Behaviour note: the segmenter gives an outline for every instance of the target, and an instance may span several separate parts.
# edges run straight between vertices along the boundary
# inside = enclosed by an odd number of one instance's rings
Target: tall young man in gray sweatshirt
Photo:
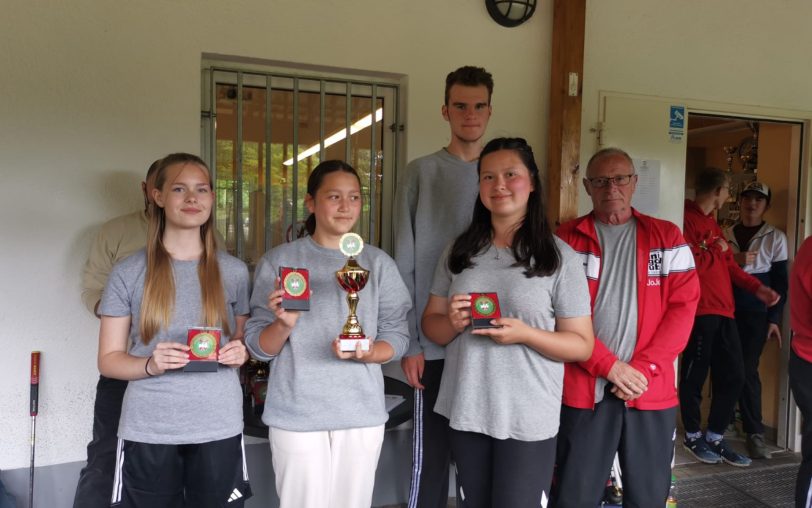
[[[469,224],[478,192],[477,162],[484,143],[483,137],[491,114],[492,75],[482,68],[465,65],[447,75],[445,90],[445,99],[441,111],[450,128],[450,142],[446,147],[409,163],[399,185],[396,198],[397,214],[395,226],[395,259],[399,270],[411,294],[413,306],[408,316],[410,331],[410,347],[400,362],[408,382],[415,390],[413,467],[408,508],[443,508],[447,506],[449,473],[448,420],[433,411],[439,389],[445,354],[443,348],[433,343],[421,332],[420,321],[427,302],[435,267],[443,251]]]

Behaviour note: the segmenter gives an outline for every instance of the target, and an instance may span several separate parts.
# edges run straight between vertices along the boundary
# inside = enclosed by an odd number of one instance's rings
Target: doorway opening
[[[694,197],[693,181],[697,171],[705,166],[726,169],[731,175],[730,197],[717,214],[717,220],[723,229],[734,226],[740,219],[739,197],[745,186],[755,181],[765,184],[771,189],[771,203],[764,216],[764,221],[787,234],[789,258],[793,255],[800,222],[799,207],[801,183],[801,152],[804,123],[754,118],[694,113],[689,112],[687,125],[685,175],[685,196],[689,199]],[[762,413],[766,443],[774,450],[787,449],[791,444],[789,438],[795,432],[794,419],[790,418],[791,402],[787,376],[788,346],[790,333],[787,308],[779,325],[785,347],[781,348],[775,339],[766,342],[759,360]],[[729,429],[733,440],[744,439],[740,413],[737,409],[736,420]],[[703,390],[702,416],[705,422],[710,404],[710,380]]]

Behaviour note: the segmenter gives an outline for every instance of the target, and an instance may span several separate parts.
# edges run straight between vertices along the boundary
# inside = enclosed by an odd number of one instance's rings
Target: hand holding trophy
[[[364,244],[363,240],[358,234],[350,232],[342,235],[339,244],[341,252],[349,258],[343,267],[335,273],[339,285],[348,293],[347,298],[349,312],[345,323],[339,336],[339,350],[345,352],[355,351],[359,343],[361,351],[368,351],[370,347],[369,339],[365,335],[362,327],[358,320],[356,313],[359,300],[358,292],[364,288],[369,278],[369,271],[359,266],[354,257],[359,255],[363,249]]]

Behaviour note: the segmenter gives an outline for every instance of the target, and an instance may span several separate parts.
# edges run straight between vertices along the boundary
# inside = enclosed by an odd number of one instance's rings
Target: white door
[[[601,125],[598,131],[599,148],[616,147],[626,150],[635,161],[635,166],[640,177],[633,203],[641,212],[674,222],[682,227],[684,202],[687,120],[687,109],[685,105],[662,99],[601,92]],[[640,166],[644,161],[645,167]]]

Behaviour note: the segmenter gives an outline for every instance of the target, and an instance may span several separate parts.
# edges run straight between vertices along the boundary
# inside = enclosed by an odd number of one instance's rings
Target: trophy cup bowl
[[[347,301],[349,310],[348,315],[339,338],[339,350],[344,351],[355,351],[359,343],[363,351],[369,351],[369,340],[365,335],[356,313],[359,300],[358,292],[364,288],[369,278],[369,271],[361,267],[354,258],[363,247],[363,242],[359,236],[353,233],[347,233],[341,238],[342,252],[349,255],[349,258],[341,269],[335,272],[337,281],[340,287],[347,292]],[[348,249],[343,249],[344,245],[349,245]]]

